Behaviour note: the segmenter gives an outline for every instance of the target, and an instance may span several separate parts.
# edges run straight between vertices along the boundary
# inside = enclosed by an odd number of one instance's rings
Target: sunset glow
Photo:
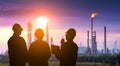
[[[47,21],[48,21],[47,18],[44,17],[40,17],[36,19],[36,26],[39,27],[43,28],[46,27]]]
[[[61,44],[60,43],[62,36],[65,40],[66,32],[69,28],[73,28],[76,29],[76,34],[77,34],[74,40],[79,47],[82,46],[87,47],[87,31],[90,31],[91,27],[91,21],[93,18],[94,24],[94,29],[96,32],[96,37],[97,45],[98,49],[103,49],[104,47],[104,27],[105,25],[107,29],[106,30],[107,35],[106,38],[107,44],[107,48],[112,49],[114,48],[114,44],[115,40],[117,40],[118,46],[119,49],[120,47],[120,27],[119,29],[120,21],[120,16],[119,18],[120,12],[120,7],[119,9],[120,4],[119,0],[115,1],[111,0],[107,1],[96,0],[96,1],[89,0],[89,2],[87,2],[84,0],[74,0],[76,1],[68,0],[59,0],[61,1],[55,0],[47,0],[49,1],[43,0],[20,0],[0,0],[0,52],[2,52],[6,51],[8,47],[7,46],[8,39],[13,35],[13,31],[12,28],[15,23],[16,23],[20,24],[23,29],[23,30],[20,36],[24,38],[26,42],[26,45],[28,45],[28,23],[29,21],[32,25],[31,30],[32,38],[32,42],[33,42],[35,38],[34,34],[35,30],[39,28],[43,29],[44,33],[45,33],[44,38],[45,41],[46,39],[47,31],[46,27],[48,27],[49,39],[49,41],[52,36],[53,40],[53,44],[58,45],[60,46]],[[90,40],[90,49],[91,47],[91,38]]]

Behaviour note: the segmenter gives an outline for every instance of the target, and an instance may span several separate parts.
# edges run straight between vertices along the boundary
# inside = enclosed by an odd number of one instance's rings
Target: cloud
[[[111,2],[106,4],[105,2],[98,1],[94,2],[90,1],[86,3],[86,1],[82,1],[76,0],[78,1],[68,0],[33,0],[35,1],[31,0],[9,0],[11,1],[7,0],[1,0],[0,3],[0,14],[2,14],[1,16],[19,15],[23,15],[32,13],[36,14],[34,13],[38,13],[40,14],[44,12],[42,11],[46,12],[45,11],[51,15],[67,16],[79,16],[77,17],[81,16],[85,17],[86,16],[90,13],[94,11],[96,11],[96,10],[101,12],[101,8],[100,10],[101,7],[104,12],[105,11],[110,12],[112,10],[112,12],[114,12],[113,10],[117,11],[118,11],[118,9],[116,10],[116,5],[111,7],[114,9],[108,8],[108,5],[110,8],[110,4],[114,5]],[[102,6],[100,6],[101,5],[100,3],[102,3],[102,5]],[[99,5],[97,4],[100,4],[100,5]]]
[[[75,1],[74,3],[72,0],[67,1],[69,0],[60,0],[62,1],[56,0],[50,0],[52,1],[48,0],[34,0],[36,1],[30,0],[24,0],[26,1],[22,0],[17,1],[15,0],[10,0],[12,1],[6,0],[5,1],[4,0],[0,1],[1,4],[0,4],[1,8],[0,6],[0,11],[1,17],[6,16],[12,16],[19,15],[17,16],[21,15],[32,14],[30,13],[34,14],[38,13],[39,14],[43,13],[41,14],[46,14],[46,13],[50,15],[51,17],[51,15],[60,16],[76,16],[83,15],[83,13],[79,11],[81,10],[79,8],[76,4],[76,3],[79,4]]]

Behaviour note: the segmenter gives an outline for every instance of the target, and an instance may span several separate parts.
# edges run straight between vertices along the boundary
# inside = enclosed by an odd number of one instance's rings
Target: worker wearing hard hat
[[[10,66],[25,66],[25,64],[27,61],[27,50],[26,43],[23,37],[20,36],[23,29],[22,28],[19,24],[15,23],[17,24],[14,24],[12,28],[13,32],[12,38],[11,36],[10,39],[8,41],[8,50],[9,58]]]
[[[52,51],[55,55],[60,61],[60,66],[75,66],[76,64],[77,54],[78,50],[78,46],[77,45],[73,40],[76,35],[76,33],[75,29],[71,28],[67,30],[69,31],[66,32],[66,42],[62,37],[61,42],[61,47],[55,46],[56,45],[51,45],[52,47]],[[60,48],[61,48],[61,49],[60,50]]]

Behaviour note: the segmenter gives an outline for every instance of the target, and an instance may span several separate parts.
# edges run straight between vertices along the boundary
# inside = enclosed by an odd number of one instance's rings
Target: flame
[[[92,13],[91,18],[94,18],[97,14],[98,13]]]

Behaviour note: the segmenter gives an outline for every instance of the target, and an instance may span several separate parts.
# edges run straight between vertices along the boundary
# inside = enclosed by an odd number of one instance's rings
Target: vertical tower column
[[[89,31],[87,31],[87,46],[89,49]]]
[[[28,29],[28,48],[29,48],[32,41],[32,25],[29,21],[27,25]]]
[[[91,18],[91,52],[93,56],[94,51],[93,40],[93,18]]]
[[[106,25],[104,28],[104,52],[106,55],[107,50],[106,52]]]
[[[47,21],[46,28],[46,40],[48,43],[49,45],[49,32],[48,27],[48,23]]]
[[[94,47],[95,49],[94,45],[94,41],[93,38],[94,40],[93,33],[93,21],[94,17],[98,14],[96,13],[92,13],[91,16],[91,52],[93,56],[94,54]]]

